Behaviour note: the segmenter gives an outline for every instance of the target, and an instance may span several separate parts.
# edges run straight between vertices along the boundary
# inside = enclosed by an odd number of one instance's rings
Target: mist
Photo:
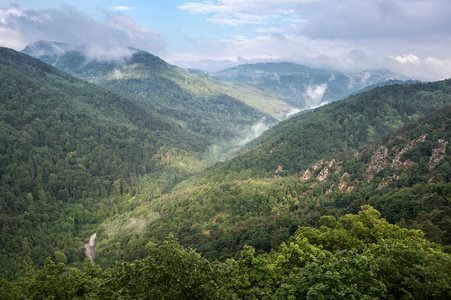
[[[270,127],[266,122],[266,118],[263,118],[262,120],[255,124],[250,128],[250,130],[244,132],[244,136],[241,137],[236,143],[237,146],[242,146],[248,143],[254,139],[257,138],[270,128]]]
[[[322,99],[328,87],[328,83],[322,83],[324,84],[316,85],[311,85],[307,86],[306,90],[305,99],[305,105],[307,109],[321,104],[322,103]]]
[[[134,22],[134,20],[120,13],[111,13],[106,15],[104,19],[98,20],[68,5],[52,9],[38,9],[26,8],[16,5],[8,10],[0,10],[0,38],[4,46],[22,50],[25,46],[38,41],[56,41],[69,44],[86,50],[87,56],[91,59],[103,60],[118,59],[131,55],[132,50],[124,45],[161,55],[166,47],[166,39],[164,35],[148,27],[142,26]]]

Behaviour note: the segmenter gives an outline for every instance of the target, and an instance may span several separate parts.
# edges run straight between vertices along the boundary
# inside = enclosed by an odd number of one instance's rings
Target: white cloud
[[[217,42],[223,45],[222,50],[206,55],[208,59],[231,60],[235,57],[242,56],[249,60],[278,59],[299,63],[314,67],[329,68],[344,71],[360,71],[376,68],[389,68],[405,75],[425,79],[437,79],[451,76],[451,72],[448,67],[451,45],[451,7],[448,0],[318,0],[282,0],[278,1],[268,0],[219,0],[215,1],[193,1],[178,7],[188,12],[207,16],[204,19],[209,22],[231,25],[237,28],[242,25],[247,25],[244,30],[234,35],[220,37]],[[423,74],[415,68],[424,67]],[[430,57],[438,59],[433,62]],[[252,33],[249,28],[254,28]]]
[[[323,0],[281,0],[277,1],[269,0],[256,0],[252,1],[246,0],[220,0],[215,2],[211,1],[195,2],[190,2],[180,6],[178,8],[194,14],[209,14],[213,13],[222,14],[232,14],[243,13],[259,15],[266,14],[275,15],[273,14],[283,15],[294,14],[297,8],[302,6],[309,7],[312,3],[318,4],[325,1]]]
[[[6,26],[7,20],[10,16],[16,17],[20,17],[24,16],[24,14],[21,10],[16,7],[11,7],[10,9],[2,10],[0,10],[0,23],[1,23]]]
[[[220,0],[215,2],[211,1],[195,2],[186,3],[177,8],[187,11],[192,14],[209,15],[214,15],[205,19],[212,23],[230,25],[236,27],[246,24],[262,24],[267,23],[272,19],[284,17],[285,21],[290,20],[294,23],[301,22],[297,14],[297,7],[303,4],[309,4],[314,0],[282,0],[278,1],[258,0],[253,1],[241,0]],[[324,0],[316,0],[316,2],[321,2]]]
[[[261,27],[256,30],[257,33],[267,33],[280,32],[280,30],[278,28],[274,27]]]
[[[193,14],[214,15],[206,20],[217,23],[217,19],[234,19],[230,24],[235,26],[241,20],[244,25],[250,14],[265,20],[283,17],[293,23],[301,24],[305,23],[301,30],[302,34],[316,38],[369,38],[377,36],[414,37],[420,35],[428,34],[432,32],[449,34],[451,30],[451,7],[448,0],[437,0],[433,1],[421,0],[373,0],[369,1],[355,0],[281,0],[277,1],[269,0],[220,0],[216,1],[190,2],[180,6],[179,9],[185,10]]]
[[[388,67],[396,72],[398,72],[410,77],[422,79],[427,80],[438,80],[447,78],[451,78],[451,58],[440,59],[435,57],[420,58],[412,54],[404,56],[389,57],[386,61]]]
[[[248,14],[236,14],[236,18],[232,18],[216,16],[207,19],[208,22],[219,24],[223,24],[235,26],[239,26],[245,24],[261,24],[265,22],[265,18],[259,16]]]
[[[179,5],[179,9],[186,10],[194,14],[204,14],[217,13],[221,11],[221,8],[210,1],[205,1],[201,3],[185,3],[184,5],[180,6]]]
[[[406,64],[411,63],[416,64],[420,62],[420,59],[416,56],[412,54],[408,54],[410,55],[399,56],[391,57],[393,58],[397,61],[402,64]]]
[[[109,8],[115,11],[121,11],[132,10],[136,9],[134,7],[120,6],[114,6],[116,7],[111,7]]]
[[[366,39],[382,37],[385,38],[402,38],[400,39],[412,38],[416,39],[422,36],[432,34],[450,34],[451,20],[449,16],[451,12],[451,6],[448,1],[444,0],[429,1],[413,0],[381,0],[367,1],[350,0],[333,3],[333,1],[323,9],[316,12],[300,31],[301,34],[314,38],[341,39]]]
[[[327,83],[323,83],[325,84],[317,85],[309,85],[306,90],[306,94],[307,98],[306,101],[306,105],[308,108],[312,108],[316,107],[322,103],[322,99],[324,95],[324,94],[328,87]]]
[[[117,50],[123,52],[123,45],[134,47],[156,53],[162,52],[166,46],[165,36],[148,27],[138,25],[130,18],[122,14],[108,14],[104,20],[97,20],[67,5],[57,9],[29,9],[15,6],[6,10],[0,10],[0,45],[20,50],[29,44],[38,40],[46,40],[62,42],[78,45],[89,45],[92,49],[92,53],[105,51],[112,54]]]

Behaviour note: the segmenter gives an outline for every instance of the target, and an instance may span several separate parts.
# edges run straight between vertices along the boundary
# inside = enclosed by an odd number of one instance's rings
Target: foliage
[[[8,49],[0,48],[0,178],[0,268],[2,276],[11,279],[36,266],[42,267],[45,258],[59,251],[67,257],[67,262],[81,264],[84,258],[83,240],[98,223],[112,215],[129,211],[151,197],[158,196],[164,191],[199,169],[202,165],[195,167],[207,145],[205,140],[128,99],[80,80],[29,57]]]
[[[449,81],[408,86],[398,85],[372,90],[281,123],[254,144],[254,149],[216,166],[169,193],[176,184],[202,168],[200,158],[212,141],[209,137],[229,138],[213,127],[199,125],[198,130],[210,128],[208,133],[196,132],[194,125],[174,122],[152,111],[157,105],[132,100],[78,80],[49,66],[6,49],[1,49],[0,63],[0,134],[3,142],[0,146],[0,263],[3,277],[13,281],[1,280],[0,293],[7,298],[190,298],[265,299],[278,298],[397,299],[450,297],[450,256],[437,244],[450,245],[450,158],[449,131],[451,106],[446,107],[375,142],[378,137],[449,102]],[[235,100],[211,90],[196,79],[185,77],[158,59],[142,53],[132,58],[149,74],[154,74],[155,85],[167,84],[169,94],[158,95],[170,102],[181,95],[199,111],[204,101],[211,101],[220,116],[236,104]],[[85,259],[83,239],[97,231],[95,266]],[[324,161],[317,163],[318,168],[308,165],[320,158],[327,158],[343,150],[351,151],[370,141],[374,143],[356,154],[347,153],[336,156],[334,165]],[[378,148],[388,149],[378,172],[368,172]],[[238,103],[232,110],[238,121],[249,112]],[[118,66],[99,63],[95,69],[101,74]],[[199,84],[197,91],[186,91],[190,80]],[[305,180],[300,172],[308,168],[312,175]],[[165,73],[169,78],[156,77],[157,72]],[[402,167],[392,167],[393,160]]]
[[[147,248],[149,256],[143,260],[132,263],[126,263],[118,264],[110,270],[106,271],[107,279],[102,288],[101,297],[105,299],[202,299],[208,299],[215,295],[215,288],[213,278],[213,269],[212,265],[193,250],[188,249],[184,249],[178,244],[174,238],[170,236],[160,247],[156,248],[149,246]]]
[[[381,87],[349,97],[341,101],[331,103],[307,113],[289,119],[278,124],[247,145],[250,150],[235,157],[229,161],[218,163],[197,180],[197,184],[205,184],[211,177],[218,181],[225,181],[231,179],[242,179],[252,177],[271,177],[275,174],[283,176],[291,176],[306,169],[316,161],[329,158],[343,152],[355,152],[367,143],[372,142],[408,123],[447,105],[451,103],[451,80],[437,82],[408,85],[396,85]],[[431,145],[427,144],[423,150],[427,152]]]
[[[276,101],[288,110],[290,106],[272,97],[268,97],[260,92],[259,97],[267,101],[250,101],[240,93],[204,76],[178,68],[167,63],[160,58],[147,52],[129,48],[130,55],[121,59],[102,60],[92,59],[82,50],[67,51],[63,53],[55,53],[52,49],[52,42],[41,41],[24,49],[24,52],[43,60],[64,71],[72,74],[77,77],[123,95],[156,113],[161,116],[179,124],[192,133],[200,136],[210,144],[221,144],[241,137],[242,131],[266,117],[268,123],[277,122],[274,118],[261,111],[268,111],[264,103]],[[269,110],[270,115],[275,115],[274,110]],[[72,47],[68,44],[59,47]]]
[[[66,272],[63,264],[56,265],[48,258],[44,269],[35,274],[30,274],[13,282],[2,282],[2,296],[9,299],[28,298],[80,298],[137,299],[337,299],[445,299],[451,296],[450,273],[451,255],[443,252],[440,247],[423,239],[419,231],[402,229],[381,219],[379,212],[369,206],[364,206],[359,214],[345,216],[336,220],[330,216],[322,218],[325,226],[310,233],[311,237],[322,236],[314,246],[305,236],[303,228],[286,243],[282,243],[278,250],[270,253],[256,256],[253,247],[245,247],[238,260],[230,259],[223,263],[209,262],[191,249],[182,248],[171,235],[160,247],[146,246],[150,254],[147,258],[130,263],[124,262],[104,271],[93,265],[87,260],[82,270],[72,269]],[[326,250],[334,239],[342,234],[348,236],[348,241],[357,240],[359,247],[355,248],[353,243],[343,243],[341,249]],[[330,231],[330,235],[324,236],[324,231]]]

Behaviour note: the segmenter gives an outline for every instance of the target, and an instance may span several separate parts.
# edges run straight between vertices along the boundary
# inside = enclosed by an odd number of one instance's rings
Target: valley
[[[385,70],[345,73],[286,63],[247,64],[213,73],[178,68],[147,52],[127,47],[128,55],[116,60],[91,59],[84,50],[67,44],[41,41],[27,46],[22,53],[0,47],[0,231],[0,294],[10,299],[54,297],[58,298],[165,299],[303,299],[310,295],[327,295],[331,298],[444,299],[451,295],[451,156],[451,80],[428,82],[411,81]]]

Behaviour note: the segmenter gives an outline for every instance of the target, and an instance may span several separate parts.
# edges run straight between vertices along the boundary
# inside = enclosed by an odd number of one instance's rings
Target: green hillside
[[[450,148],[451,104],[411,123],[388,135],[357,152],[345,152],[325,160],[317,161],[300,172],[288,176],[252,177],[251,172],[246,179],[235,179],[226,175],[219,181],[216,176],[204,177],[203,184],[161,197],[139,207],[130,213],[112,218],[100,226],[97,232],[100,239],[97,262],[105,267],[113,265],[112,261],[131,260],[145,257],[144,246],[150,241],[156,245],[169,234],[174,234],[183,245],[195,248],[207,259],[223,261],[228,258],[238,258],[245,245],[253,246],[258,254],[267,253],[289,239],[299,226],[318,226],[321,215],[328,214],[338,217],[346,213],[357,213],[361,205],[370,204],[377,208],[388,221],[413,229],[422,229],[429,240],[444,245],[451,251],[450,227],[451,167]],[[120,244],[123,253],[115,252]]]
[[[281,122],[247,145],[249,150],[228,161],[219,163],[205,171],[205,155],[213,143],[240,138],[227,129],[208,125],[208,119],[190,120],[196,113],[216,111],[210,124],[229,118],[229,123],[245,129],[265,115],[227,94],[211,88],[209,75],[199,73],[182,76],[186,71],[173,68],[157,58],[141,52],[131,57],[136,61],[119,70],[121,75],[142,77],[147,84],[153,80],[158,83],[148,94],[136,92],[139,80],[110,80],[108,90],[83,81],[30,57],[5,48],[0,49],[0,299],[52,298],[57,299],[89,298],[94,299],[279,299],[446,299],[450,297],[451,239],[451,151],[449,142],[451,123],[451,80],[422,84],[385,86],[361,93]],[[93,80],[95,71],[104,83],[107,74],[119,66],[99,61],[83,70]],[[86,258],[84,245],[92,233],[96,233],[94,265]],[[187,109],[186,119],[166,118],[171,107],[180,112]],[[114,86],[122,91],[121,95],[112,92]],[[245,119],[249,112],[255,119]],[[233,116],[224,115],[229,109]]]
[[[324,106],[307,113],[294,117],[275,126],[247,145],[250,150],[226,162],[219,163],[206,173],[205,178],[209,179],[213,177],[220,181],[228,178],[271,177],[275,175],[286,176],[295,174],[303,170],[316,161],[329,158],[339,153],[348,151],[352,152],[357,150],[366,143],[373,142],[385,134],[397,129],[405,124],[444,106],[451,103],[451,79],[439,82],[408,85],[395,85],[376,88]],[[205,181],[199,180],[200,185]]]
[[[216,80],[212,77],[202,73],[185,70],[170,65],[161,59],[149,53],[129,48],[130,55],[120,59],[104,59],[90,58],[84,49],[74,49],[69,45],[41,41],[27,46],[22,52],[40,59],[62,70],[70,73],[82,79],[124,95],[137,102],[170,119],[191,131],[206,137],[213,144],[221,143],[243,138],[250,127],[259,122],[274,124],[292,110],[291,106],[273,96],[251,87],[247,88],[241,84],[238,89],[231,87]]]
[[[279,250],[263,255],[256,255],[253,247],[246,247],[241,253],[240,258],[222,263],[210,262],[191,249],[182,248],[171,235],[159,247],[147,246],[148,257],[131,263],[125,262],[104,270],[86,261],[82,268],[66,269],[65,263],[56,263],[47,258],[44,268],[35,274],[30,273],[14,282],[0,281],[0,297],[7,299],[47,298],[62,299],[87,298],[92,299],[377,299],[447,299],[451,294],[450,278],[451,255],[443,252],[439,246],[424,239],[421,231],[403,229],[384,220],[376,209],[365,205],[358,214],[348,214],[336,220],[332,215],[321,218],[321,229],[301,227],[287,243],[281,243]]]
[[[200,169],[202,165],[199,161],[210,141],[151,111],[136,102],[75,78],[35,59],[2,47],[0,53],[0,174],[0,218],[1,222],[0,263],[2,276],[9,278],[19,275],[29,268],[43,264],[45,257],[53,255],[55,250],[63,250],[70,263],[84,261],[82,241],[86,234],[84,230],[115,214],[128,211],[145,200],[158,196],[172,186]]]

